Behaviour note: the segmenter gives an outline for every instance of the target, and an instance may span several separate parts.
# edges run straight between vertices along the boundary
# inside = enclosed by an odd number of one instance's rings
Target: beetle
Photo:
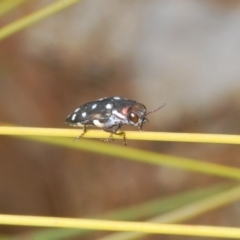
[[[115,96],[113,97],[107,97],[86,103],[76,109],[66,118],[65,123],[71,126],[78,127],[83,127],[83,133],[76,138],[76,140],[80,139],[87,131],[87,126],[95,126],[101,128],[105,131],[111,133],[107,139],[101,139],[105,141],[113,140],[113,134],[119,134],[123,135],[124,145],[127,145],[126,140],[125,133],[123,132],[118,133],[118,132],[123,124],[137,126],[140,131],[142,131],[142,127],[144,123],[149,120],[145,117],[149,114],[159,110],[165,105],[165,103],[159,107],[147,113],[146,107],[142,104],[130,99],[125,98],[123,97]]]

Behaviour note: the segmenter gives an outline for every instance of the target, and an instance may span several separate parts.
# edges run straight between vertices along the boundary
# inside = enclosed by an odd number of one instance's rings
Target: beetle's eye
[[[131,122],[136,123],[139,121],[139,118],[137,114],[132,112],[129,114],[129,118]]]

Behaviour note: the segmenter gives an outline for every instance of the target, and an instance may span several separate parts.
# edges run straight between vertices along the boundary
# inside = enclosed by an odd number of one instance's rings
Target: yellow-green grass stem
[[[81,0],[58,0],[53,3],[35,12],[13,22],[5,26],[0,29],[0,40],[2,40],[14,34],[15,33],[20,31],[54,14],[79,2]]]
[[[171,217],[173,210],[177,211],[182,209],[191,203],[191,207],[196,201],[198,202],[216,194],[233,188],[233,186],[225,183],[225,184],[216,185],[214,186],[196,189],[184,192],[171,195],[166,197],[153,200],[135,205],[125,208],[120,209],[97,216],[89,217],[87,218],[102,219],[116,220],[127,221],[133,221],[139,219],[145,219],[156,215],[165,216],[170,212]],[[59,229],[52,228],[54,229],[47,229],[36,231],[36,230],[31,233],[32,239],[49,239],[54,240],[67,239],[70,237],[76,236],[79,238],[84,235],[90,234],[93,231],[89,230],[77,229],[69,229],[67,228]],[[142,236],[144,233],[128,232],[118,233],[119,238],[111,238],[114,240],[122,240],[135,236],[134,240],[138,236]],[[12,239],[13,240],[21,238],[18,234],[17,237]],[[217,203],[214,207],[220,207]],[[116,234],[111,234],[109,237],[113,235],[116,236]],[[190,219],[193,214],[190,214]],[[185,219],[186,221],[187,215]]]
[[[168,223],[173,223],[182,222],[193,218],[203,214],[210,211],[237,201],[240,199],[240,186],[236,186],[223,192],[215,194],[216,195],[206,197],[180,207],[158,216],[150,219],[149,222]],[[115,233],[101,238],[98,240],[133,240],[138,239],[146,235],[146,233],[134,232],[130,232],[128,233]],[[218,228],[221,229],[221,227]]]
[[[193,159],[183,158],[174,156],[136,149],[128,147],[113,145],[109,146],[105,143],[86,140],[83,140],[76,143],[68,139],[50,138],[32,137],[28,137],[28,139],[36,140],[37,141],[55,145],[69,147],[74,149],[87,151],[89,152],[122,158],[128,160],[150,164],[158,166],[166,166],[191,171],[233,179],[240,180],[240,169],[232,167],[225,166],[218,164],[205,162],[201,162]]]
[[[126,136],[127,140],[140,140],[157,141],[180,142],[210,143],[227,144],[240,144],[240,135],[215,134],[186,133],[181,133],[159,132],[155,132],[125,131]],[[82,129],[73,129],[51,128],[27,127],[20,127],[0,126],[0,135],[18,135],[33,136],[70,137],[78,137],[82,133]],[[105,132],[101,130],[94,130],[90,129],[85,133],[83,138],[105,138],[109,137],[109,133]],[[113,137],[115,139],[123,139],[122,135],[115,134]]]
[[[23,3],[27,1],[30,1],[28,0],[16,0],[12,1],[6,0],[1,0],[0,3],[0,17],[12,10],[17,7]]]
[[[74,136],[78,131],[70,129],[58,129],[34,128],[4,127],[0,127],[0,134],[19,136],[29,139],[59,146],[69,147],[75,149],[87,151],[94,153],[117,157],[129,160],[150,164],[162,166],[163,165],[176,168],[202,173],[238,180],[240,180],[240,169],[236,168],[213,163],[206,162],[202,162],[186,158],[151,152],[149,151],[141,150],[123,146],[119,146],[115,144],[104,143],[99,141],[93,141],[82,139],[75,143],[74,143],[72,139],[66,138],[59,138],[59,136],[70,136],[70,135]],[[95,130],[99,138],[108,136],[108,133],[101,131]],[[58,136],[57,138],[50,137],[46,137],[46,136]],[[93,129],[88,132],[94,131]],[[40,136],[45,136],[45,137],[39,137]]]
[[[89,229],[93,230],[112,231],[140,232],[145,233],[158,234],[179,235],[188,236],[211,237],[225,238],[240,239],[240,228],[223,227],[203,226],[182,225],[178,224],[163,224],[155,223],[133,222],[114,221],[104,220],[80,219],[69,218],[51,217],[26,216],[14,215],[10,215],[0,214],[0,223],[6,225],[24,226],[45,227],[66,228]]]

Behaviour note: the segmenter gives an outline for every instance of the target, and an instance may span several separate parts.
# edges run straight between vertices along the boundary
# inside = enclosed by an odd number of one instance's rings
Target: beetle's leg
[[[104,131],[109,132],[111,133],[109,137],[105,139],[100,139],[103,141],[108,142],[106,141],[114,140],[113,138],[113,134],[122,135],[123,135],[124,145],[127,146],[127,144],[126,137],[124,132],[117,133],[117,131],[121,128],[122,124],[120,123],[117,124],[107,128],[103,128]]]
[[[112,134],[116,134],[116,133],[121,126],[120,124],[115,124],[117,125],[114,125],[110,127],[104,127],[103,130],[107,132],[110,132],[111,133],[109,137],[105,139],[101,139],[101,140],[106,142],[112,140],[114,140],[112,136],[114,135]]]
[[[83,132],[76,138],[75,138],[74,142],[76,142],[85,134],[87,130],[87,126],[85,124],[83,127]]]

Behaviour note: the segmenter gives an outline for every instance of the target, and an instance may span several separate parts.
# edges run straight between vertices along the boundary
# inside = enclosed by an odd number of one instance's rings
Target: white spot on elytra
[[[81,109],[79,108],[77,108],[74,112],[76,113],[77,112]]]
[[[96,120],[93,120],[94,125],[98,127],[103,127],[104,125],[104,123],[102,123],[98,120],[94,119]]]
[[[77,115],[77,114],[74,113],[71,118],[72,121],[74,121]]]
[[[97,106],[97,104],[93,104],[95,105],[92,105],[92,109],[95,109]]]
[[[107,109],[110,109],[114,106],[112,104],[108,103],[106,106]]]
[[[115,100],[120,100],[122,98],[118,97],[114,97]]]
[[[108,97],[106,97],[98,99],[98,101],[101,101],[107,98]]]
[[[86,117],[87,113],[85,112],[83,112],[82,115],[82,117]]]

